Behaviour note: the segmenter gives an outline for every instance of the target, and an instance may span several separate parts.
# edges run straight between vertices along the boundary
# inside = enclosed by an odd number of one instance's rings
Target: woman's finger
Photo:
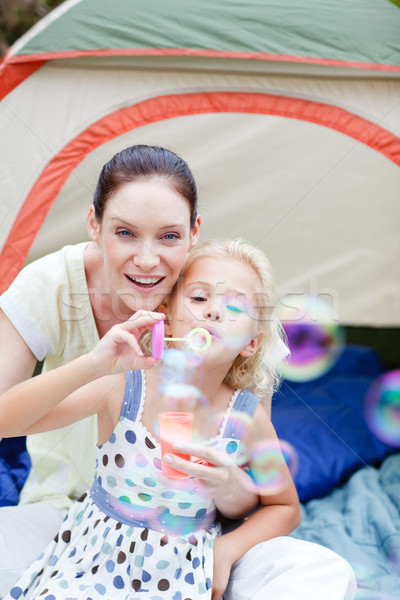
[[[131,318],[117,326],[132,332],[140,327],[148,326],[152,326],[155,322],[160,321],[165,319],[165,314],[161,313],[146,311],[141,310],[134,314]]]

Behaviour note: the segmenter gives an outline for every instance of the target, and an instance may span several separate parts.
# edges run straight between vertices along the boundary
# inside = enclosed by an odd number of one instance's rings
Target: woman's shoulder
[[[60,355],[64,346],[66,333],[73,323],[82,327],[84,322],[82,315],[91,314],[88,309],[87,290],[83,258],[85,243],[72,246],[67,246],[56,252],[47,255],[27,265],[19,274],[7,290],[0,296],[0,307],[8,319],[18,331],[37,358],[41,360],[48,354]]]
[[[28,264],[22,269],[10,287],[11,288],[15,287],[20,281],[25,281],[31,278],[36,285],[44,284],[47,286],[49,281],[54,283],[68,276],[68,272],[83,269],[83,260],[84,252],[87,242],[65,246],[61,249],[43,256]]]

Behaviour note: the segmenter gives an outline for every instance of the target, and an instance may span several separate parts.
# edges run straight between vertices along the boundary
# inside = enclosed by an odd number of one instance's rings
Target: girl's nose
[[[158,253],[152,248],[151,244],[146,243],[142,243],[139,248],[136,249],[136,253],[133,257],[133,261],[136,266],[144,270],[148,271],[152,269],[157,266],[160,262],[160,258]]]
[[[210,320],[221,321],[222,319],[222,313],[218,307],[216,306],[208,306],[207,308],[206,306],[205,315],[204,313],[205,318]]]

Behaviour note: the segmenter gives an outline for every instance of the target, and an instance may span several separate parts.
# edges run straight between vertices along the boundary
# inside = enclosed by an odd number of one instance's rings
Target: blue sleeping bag
[[[400,450],[381,442],[370,431],[365,421],[363,413],[365,395],[371,383],[385,371],[375,350],[361,346],[349,345],[344,350],[336,365],[326,374],[316,379],[304,383],[284,381],[274,396],[272,403],[272,420],[279,438],[289,442],[297,452],[299,463],[294,479],[301,502],[314,498],[323,497],[346,480],[353,472],[366,465],[378,465],[388,455]]]
[[[0,506],[16,505],[18,503],[19,495],[28,475],[31,463],[26,447],[26,441],[25,437],[18,437],[14,438],[8,438],[0,440]]]

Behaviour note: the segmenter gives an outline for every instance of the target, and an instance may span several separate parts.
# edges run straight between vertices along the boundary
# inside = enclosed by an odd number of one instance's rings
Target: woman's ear
[[[256,336],[251,339],[246,346],[244,346],[239,354],[244,357],[249,357],[255,354],[260,346],[264,334],[260,331]]]
[[[194,226],[191,231],[190,238],[190,243],[189,250],[191,250],[197,243],[199,239],[200,233],[201,220],[201,216],[199,215],[198,215]]]
[[[100,224],[97,220],[95,216],[95,210],[93,204],[92,204],[89,211],[86,221],[87,230],[90,237],[92,241],[97,242],[99,237],[100,229]]]

